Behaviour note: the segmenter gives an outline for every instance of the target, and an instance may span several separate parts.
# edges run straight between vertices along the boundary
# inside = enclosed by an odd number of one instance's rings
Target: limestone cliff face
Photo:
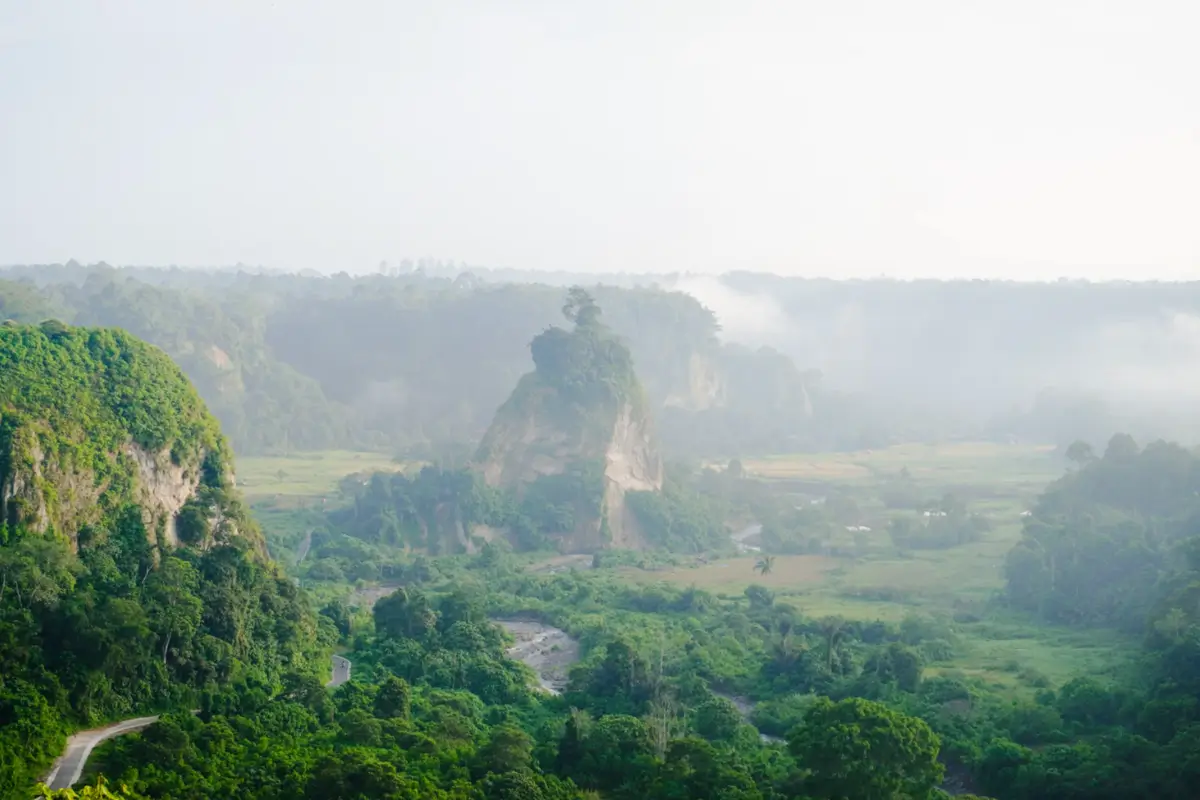
[[[150,452],[133,443],[128,443],[121,452],[136,465],[137,482],[136,495],[149,524],[147,529],[154,530],[161,521],[166,541],[174,547],[179,544],[176,522],[176,517],[189,500],[197,499],[200,486],[200,471],[172,463],[170,452]]]
[[[600,485],[595,487],[599,501],[599,510],[577,508],[574,529],[559,536],[559,548],[565,552],[590,552],[607,547],[638,549],[646,546],[637,521],[624,499],[628,491],[660,491],[663,483],[663,462],[649,417],[628,400],[607,413],[597,413],[589,425],[579,426],[548,411],[554,402],[553,390],[541,388],[523,402],[511,400],[500,411],[481,444],[478,466],[488,485],[518,490],[544,477],[561,475],[581,464],[600,463]]]
[[[110,489],[121,489],[121,493],[141,507],[149,536],[161,530],[168,545],[179,545],[175,518],[187,502],[197,497],[200,486],[200,469],[173,464],[169,451],[151,452],[132,442],[105,456],[98,473],[97,466],[75,463],[44,452],[37,436],[37,425],[31,425],[15,432],[0,463],[10,464],[8,468],[0,467],[0,519],[12,526],[20,525],[40,533],[52,529],[68,537],[73,547],[77,546],[78,532],[86,526],[97,524],[105,513],[104,500],[110,500]]]

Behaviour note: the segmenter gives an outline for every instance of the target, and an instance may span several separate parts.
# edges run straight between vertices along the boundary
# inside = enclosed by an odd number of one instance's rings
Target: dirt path
[[[552,694],[558,695],[566,688],[569,678],[569,668],[581,658],[579,642],[560,629],[537,622],[517,620],[493,620],[516,638],[516,644],[507,651],[508,656],[525,664],[537,674],[541,687]]]
[[[350,660],[338,655],[332,655],[332,670],[331,679],[325,686],[335,688],[349,681],[350,679],[352,662]]]

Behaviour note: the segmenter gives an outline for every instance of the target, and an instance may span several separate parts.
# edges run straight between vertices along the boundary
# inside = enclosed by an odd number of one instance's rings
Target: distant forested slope
[[[185,369],[241,453],[361,446],[423,457],[449,449],[469,454],[517,379],[531,367],[527,343],[559,317],[566,284],[584,283],[600,303],[614,332],[627,342],[656,415],[667,455],[730,457],[750,453],[878,447],[890,442],[955,438],[1017,438],[1066,444],[1078,438],[1099,440],[1121,428],[1147,440],[1161,436],[1189,441],[1200,437],[1200,424],[1190,410],[1200,396],[1188,365],[1200,358],[1200,284],[1024,284],[982,281],[837,281],[739,273],[707,280],[709,292],[696,291],[713,309],[675,288],[695,289],[687,276],[532,274],[509,270],[463,272],[461,266],[434,264],[366,276],[287,275],[245,271],[126,268],[69,263],[0,270],[0,317],[33,323],[49,317],[85,324],[120,326],[161,347]]]
[[[185,370],[241,452],[270,452],[338,447],[368,447],[426,456],[454,444],[472,449],[520,376],[530,369],[529,341],[560,317],[565,294],[560,286],[484,284],[467,276],[450,279],[414,274],[386,277],[264,275],[242,272],[124,269],[103,266],[53,265],[11,269],[0,283],[0,310],[5,318],[32,322],[51,317],[78,324],[118,326],[161,347]],[[689,295],[650,288],[596,287],[596,299],[604,305],[612,329],[629,345],[654,408],[674,410],[678,443],[687,443],[692,429],[711,420],[692,420],[697,412],[737,405],[737,398],[765,396],[728,383],[730,369],[775,384],[774,403],[801,411],[795,422],[804,426],[810,402],[800,372],[785,358],[720,345],[715,317]]]

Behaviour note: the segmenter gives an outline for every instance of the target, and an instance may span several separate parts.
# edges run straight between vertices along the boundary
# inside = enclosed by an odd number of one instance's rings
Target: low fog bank
[[[1200,443],[1200,421],[1193,412],[1200,398],[1200,296],[1195,284],[1015,284],[975,281],[950,282],[844,281],[785,279],[765,275],[737,274],[716,277],[683,277],[667,287],[691,295],[717,316],[723,341],[774,348],[790,356],[801,369],[819,369],[825,389],[857,394],[900,417],[938,416],[949,426],[977,430],[981,435],[1064,439],[1077,437],[1101,440],[1114,430],[1126,430],[1144,440],[1165,437]]]

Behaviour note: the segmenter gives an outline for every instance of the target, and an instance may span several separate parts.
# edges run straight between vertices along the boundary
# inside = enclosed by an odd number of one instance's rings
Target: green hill
[[[262,538],[232,483],[231,454],[219,428],[190,383],[164,353],[119,330],[73,328],[52,320],[38,326],[0,325],[0,798],[22,797],[56,754],[70,729],[145,712],[194,707],[206,692],[244,682],[270,688],[292,672],[315,674],[334,634],[322,633],[305,598],[266,557]]]

